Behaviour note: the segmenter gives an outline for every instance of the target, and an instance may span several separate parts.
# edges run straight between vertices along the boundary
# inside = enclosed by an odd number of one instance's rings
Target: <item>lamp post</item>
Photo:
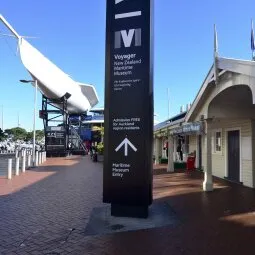
[[[2,131],[4,131],[3,126],[4,119],[3,121],[4,118],[3,115],[3,105],[1,106],[2,108]]]
[[[33,140],[32,157],[32,166],[35,167],[35,137],[36,129],[35,131],[36,117],[36,112],[37,96],[37,81],[36,79],[34,80],[20,80],[20,82],[25,83],[33,83],[35,87],[34,96],[34,110],[33,127]]]

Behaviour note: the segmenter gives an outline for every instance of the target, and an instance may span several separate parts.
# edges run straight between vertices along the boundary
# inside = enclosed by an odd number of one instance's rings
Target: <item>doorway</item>
[[[231,181],[236,182],[240,182],[240,131],[238,130],[234,130],[232,131],[228,131],[228,144],[227,142],[228,148],[228,179]]]

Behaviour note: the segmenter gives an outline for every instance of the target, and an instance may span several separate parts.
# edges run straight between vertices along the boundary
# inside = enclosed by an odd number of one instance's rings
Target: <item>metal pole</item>
[[[254,45],[255,47],[254,42],[254,34],[253,25],[253,21],[251,18],[251,45],[252,57],[252,61],[254,61]]]
[[[28,158],[28,167],[31,167],[31,156],[29,151]]]
[[[34,85],[35,85],[34,98],[34,113],[33,128],[33,145],[32,160],[33,167],[37,166],[36,165],[35,160],[35,138],[36,132],[35,128],[36,122],[36,112],[37,96],[37,80],[35,80]]]
[[[35,166],[38,166],[39,162],[39,158],[38,151],[36,151],[35,156]]]
[[[19,112],[17,112],[17,116],[18,122],[17,123],[17,127],[19,127]]]
[[[12,179],[12,159],[8,159],[8,172],[7,177],[8,179]]]
[[[4,131],[3,128],[3,104],[2,107],[2,131]]]
[[[16,159],[16,161],[15,164],[16,162],[15,167],[15,175],[18,176],[19,174],[19,157],[14,158]]]
[[[24,173],[25,172],[26,164],[26,156],[25,153],[22,157],[22,172]]]
[[[167,105],[168,109],[168,120],[170,117],[170,105],[169,92],[169,88],[167,88],[167,92],[168,102],[168,107]]]

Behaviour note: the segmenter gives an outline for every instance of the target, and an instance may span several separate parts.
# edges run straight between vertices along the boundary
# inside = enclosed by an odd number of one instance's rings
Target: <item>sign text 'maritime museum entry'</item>
[[[152,0],[107,0],[106,52],[106,73],[105,96],[105,136],[103,194],[103,201],[107,203],[111,203],[111,215],[120,216],[147,217],[148,211],[148,207],[152,202],[152,149],[153,127],[153,97],[152,48],[152,13],[153,11]]]

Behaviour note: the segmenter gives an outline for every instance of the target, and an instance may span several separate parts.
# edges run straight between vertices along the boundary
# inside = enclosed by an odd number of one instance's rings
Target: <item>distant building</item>
[[[101,132],[104,126],[104,108],[95,108],[91,110],[90,110],[87,115],[82,122],[81,138],[86,142],[86,141],[95,142],[101,142],[103,138],[101,136]]]

